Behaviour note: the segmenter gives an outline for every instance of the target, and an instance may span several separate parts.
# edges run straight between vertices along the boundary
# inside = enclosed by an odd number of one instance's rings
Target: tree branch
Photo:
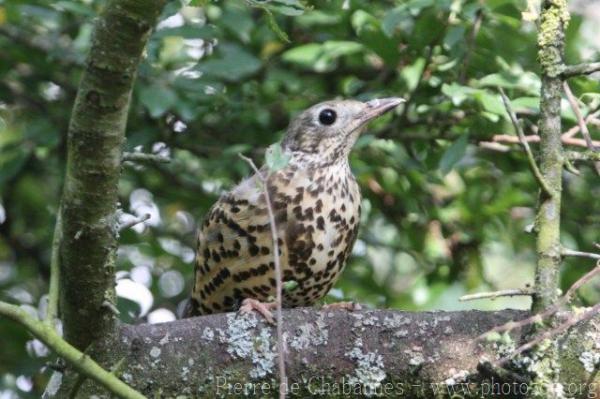
[[[566,80],[563,84],[563,88],[566,95],[569,103],[576,117],[580,131],[585,140],[586,144],[590,152],[595,152],[595,148],[589,131],[587,125],[579,107],[577,100],[573,94]],[[597,174],[600,175],[600,162],[594,162],[594,164]]]
[[[565,33],[570,17],[566,1],[543,0],[539,18],[537,39],[538,51],[538,59],[541,69],[540,112],[538,125],[540,138],[540,168],[543,178],[553,195],[540,196],[536,212],[536,250],[537,256],[534,288],[537,294],[533,296],[532,309],[533,313],[539,313],[555,305],[558,299],[559,279],[559,271],[562,259],[560,252],[561,244],[560,235],[561,229],[562,173],[564,165],[564,158],[562,142],[561,110],[562,82],[560,74],[564,50]],[[560,345],[555,341],[546,348],[537,348],[534,355],[540,360],[535,374],[534,382],[537,386],[536,397],[558,398],[563,395],[556,392],[554,388],[559,381],[559,375],[554,368],[556,364],[560,364]],[[555,322],[550,320],[551,325]]]
[[[499,134],[493,136],[492,142],[501,143],[519,144],[520,142],[519,138],[511,135]],[[565,145],[581,147],[587,147],[585,140],[571,137],[561,137],[561,142]],[[526,135],[525,140],[529,143],[538,143],[542,140],[539,135]],[[593,141],[594,146],[600,146],[600,141]]]
[[[467,381],[475,386],[489,379],[489,374],[480,372],[480,364],[500,358],[504,355],[502,344],[476,341],[476,337],[499,324],[529,316],[529,312],[509,310],[497,312],[468,311],[464,312],[429,312],[417,313],[387,310],[363,311],[328,311],[303,308],[283,311],[284,331],[288,344],[286,359],[289,396],[300,397],[349,397],[341,391],[342,383],[353,392],[379,392],[384,397],[430,398],[441,392],[441,397],[452,396],[447,390],[453,386],[461,390],[461,382]],[[273,380],[277,370],[274,328],[253,315],[217,314],[152,325],[123,326],[118,344],[114,346],[113,359],[126,358],[122,378],[142,393],[151,396],[160,391],[162,397],[245,397],[244,390],[249,397],[271,397],[277,395],[278,383]],[[589,376],[576,359],[592,343],[598,317],[579,325],[562,341],[560,356],[575,356],[573,373],[568,376],[570,383],[584,382]],[[513,342],[520,342],[526,332],[516,329],[509,332]],[[338,394],[332,391],[336,385],[339,389]]]
[[[561,75],[564,79],[577,76],[584,75],[588,75],[600,71],[600,62],[593,62],[591,63],[584,63],[572,65],[563,65]]]
[[[586,252],[578,251],[564,248],[560,251],[562,256],[581,257],[585,258],[592,259],[600,260],[600,254]]]
[[[521,288],[519,289],[509,289],[490,292],[483,292],[472,294],[464,295],[459,298],[460,301],[467,301],[485,299],[490,299],[492,300],[501,297],[524,296],[531,296],[536,293],[530,288]]]
[[[118,397],[128,399],[145,399],[145,396],[134,390],[114,375],[105,370],[87,355],[81,352],[67,342],[56,333],[53,325],[36,320],[25,311],[17,306],[0,301],[0,315],[4,316],[22,325],[33,335],[54,351],[57,355],[63,358],[73,366],[77,371],[98,383],[107,390]]]
[[[160,155],[144,153],[134,152],[124,152],[122,158],[122,162],[144,162],[163,163],[167,163],[171,162],[171,158]]]
[[[600,152],[594,151],[585,151],[581,152],[575,151],[569,151],[565,153],[567,159],[574,161],[600,161]]]

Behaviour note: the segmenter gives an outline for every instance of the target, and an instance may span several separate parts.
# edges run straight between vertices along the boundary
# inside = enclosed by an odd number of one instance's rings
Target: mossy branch
[[[562,67],[561,76],[566,79],[567,78],[579,76],[584,75],[588,75],[600,71],[600,62],[594,62],[592,63],[585,63],[573,65],[563,65]]]
[[[54,326],[44,322],[35,319],[25,311],[19,307],[5,302],[0,302],[0,315],[4,316],[20,324],[24,327],[34,336],[50,348],[58,355],[71,364],[78,372],[95,381],[113,394],[121,398],[128,399],[143,399],[146,397],[127,385],[113,374],[105,370],[87,355],[83,353],[67,342],[55,331]]]

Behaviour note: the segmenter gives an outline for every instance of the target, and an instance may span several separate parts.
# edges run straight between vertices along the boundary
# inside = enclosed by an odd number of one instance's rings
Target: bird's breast
[[[335,282],[345,265],[357,235],[360,216],[360,191],[347,163],[341,163],[322,168],[305,169],[291,168],[278,172],[270,188],[276,211],[280,213],[279,221],[285,221],[278,227],[283,237],[282,265],[284,281],[294,281],[298,283],[295,289],[284,294],[288,306],[310,305],[326,294]],[[286,218],[280,217],[284,207]]]

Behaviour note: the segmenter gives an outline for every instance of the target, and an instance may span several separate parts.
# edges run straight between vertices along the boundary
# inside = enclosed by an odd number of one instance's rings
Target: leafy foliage
[[[243,151],[261,165],[267,146],[280,140],[291,116],[316,102],[337,97],[371,98],[402,95],[408,102],[396,113],[374,123],[357,144],[350,161],[364,194],[362,228],[351,262],[328,300],[347,298],[375,306],[411,309],[458,309],[465,306],[495,307],[528,306],[527,299],[461,304],[456,299],[467,291],[521,287],[532,280],[535,257],[533,238],[524,231],[533,221],[538,190],[518,147],[504,154],[479,148],[476,143],[513,130],[496,89],[504,87],[525,124],[526,133],[533,134],[538,111],[540,81],[537,72],[534,22],[521,19],[522,1],[512,0],[475,1],[427,0],[390,1],[344,0],[302,2],[295,0],[209,2],[194,0],[169,2],[147,48],[132,100],[125,151],[153,152],[172,157],[171,164],[125,165],[120,191],[124,219],[150,212],[149,221],[121,233],[118,266],[119,307],[126,322],[169,320],[190,292],[195,224],[222,192],[251,172],[237,154]],[[0,1],[0,207],[0,297],[42,312],[47,288],[50,240],[61,187],[68,120],[86,52],[90,44],[93,17],[101,10],[102,1]],[[38,372],[48,355],[20,329],[0,319],[0,375],[0,389],[14,390],[24,397],[38,397],[48,374]],[[580,177],[565,174],[564,242],[572,248],[588,249],[598,239],[599,209],[597,176],[584,165]],[[598,47],[591,34],[595,26],[589,9],[575,10],[567,35],[569,63],[598,58]],[[571,82],[587,113],[597,108],[600,84],[594,79],[577,78]],[[591,262],[568,260],[562,270],[565,287],[592,266]],[[265,161],[274,169],[286,161],[273,149]],[[566,103],[562,115],[565,129],[576,123]],[[599,299],[593,287],[579,298],[586,304]],[[598,126],[589,126],[598,138]]]

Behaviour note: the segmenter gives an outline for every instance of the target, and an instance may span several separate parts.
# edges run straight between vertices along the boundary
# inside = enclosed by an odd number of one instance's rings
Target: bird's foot
[[[238,312],[242,314],[252,313],[252,311],[256,311],[264,317],[266,321],[270,324],[275,324],[275,322],[271,310],[276,307],[276,302],[261,302],[255,299],[247,298],[243,300]]]
[[[342,301],[344,302],[339,302],[328,304],[324,304],[321,308],[321,310],[336,310],[340,309],[350,311],[358,311],[362,310],[362,308],[360,304],[356,302],[350,301]]]

